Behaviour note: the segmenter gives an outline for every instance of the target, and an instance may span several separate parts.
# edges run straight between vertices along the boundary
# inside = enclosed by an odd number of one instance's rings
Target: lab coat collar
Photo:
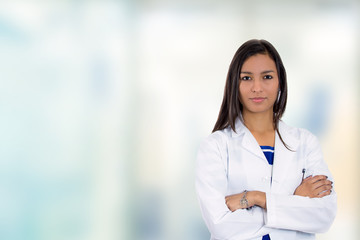
[[[278,127],[282,138],[287,145],[292,151],[286,148],[281,140],[277,132],[275,138],[275,149],[274,158],[275,156],[274,163],[275,165],[286,166],[290,162],[285,159],[291,159],[296,151],[299,145],[299,139],[294,136],[294,128],[287,125],[282,121],[279,121]],[[254,137],[248,129],[243,123],[240,119],[241,116],[236,119],[235,124],[235,131],[231,130],[232,137],[239,137],[243,135],[242,146],[249,151],[266,161],[266,159],[262,151]]]
[[[298,137],[299,136],[295,136],[295,128],[291,127],[287,125],[282,121],[280,119],[278,126],[281,136],[284,141],[288,146],[291,150],[296,151],[297,147],[298,148],[300,141]],[[275,139],[275,145],[277,148],[276,144],[276,140],[278,140],[278,144],[279,146],[281,142],[282,147],[283,147],[288,150],[281,141],[279,136],[276,134],[278,139]]]
[[[241,116],[236,119],[235,124],[235,128],[236,132],[232,130],[231,129],[232,137],[238,137],[243,136],[241,143],[241,144],[246,150],[267,162],[266,158],[263,153],[260,147],[255,138],[250,131],[244,124],[240,119]]]
[[[241,121],[242,116],[240,116],[236,118],[235,123],[235,131],[231,129],[232,138],[233,137],[235,137],[243,135],[246,131],[247,130],[248,130],[245,125],[244,126],[242,119]]]
[[[293,135],[293,128],[287,125],[282,121],[280,119],[278,126],[279,131],[283,140],[288,145],[290,149],[294,150],[298,147],[299,143],[299,139],[298,139],[294,136]],[[231,129],[231,136],[234,137],[238,137],[245,134],[249,134],[248,133],[252,135],[251,133],[240,119],[241,117],[241,116],[235,119],[235,128],[236,132]],[[278,134],[279,133],[276,133],[275,144],[276,147],[279,147],[280,143],[283,145]],[[284,145],[283,148],[284,146],[286,150],[286,148]],[[278,140],[278,145],[277,143]]]

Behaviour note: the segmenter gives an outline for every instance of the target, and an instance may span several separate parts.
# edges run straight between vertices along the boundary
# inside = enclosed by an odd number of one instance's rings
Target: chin
[[[265,108],[252,108],[250,109],[244,110],[252,114],[261,114],[270,113],[272,114],[273,112],[271,107],[271,109]]]

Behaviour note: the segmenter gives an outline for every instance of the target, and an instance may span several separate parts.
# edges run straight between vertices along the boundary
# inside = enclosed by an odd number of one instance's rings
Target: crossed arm
[[[332,182],[326,178],[328,177],[324,175],[318,175],[316,176],[310,176],[303,180],[301,184],[298,186],[294,192],[294,196],[295,195],[312,198],[321,198],[330,194],[332,190]],[[228,196],[225,196],[226,204],[230,211],[234,212],[238,209],[242,209],[252,207],[256,205],[266,210],[266,193],[259,191],[247,191],[245,195],[245,192]],[[245,204],[240,200],[244,198],[244,194],[247,199],[247,204]]]
[[[272,192],[250,191],[246,194],[248,205],[241,200],[245,193],[240,193],[228,196],[227,195],[229,187],[227,163],[228,160],[227,149],[223,135],[217,133],[203,143],[199,150],[197,161],[196,174],[196,189],[203,217],[206,224],[213,237],[217,239],[250,239],[262,235],[258,232],[264,227],[274,229],[296,231],[306,234],[319,233],[327,231],[331,225],[336,215],[336,194],[331,184],[332,177],[323,158],[319,145],[315,138],[306,140],[308,147],[301,158],[304,158],[308,171],[317,175],[304,179],[297,187],[293,188],[293,184],[283,191],[290,194]],[[244,209],[255,205],[260,206],[250,211],[235,211],[238,209]],[[283,231],[284,236],[288,233],[291,235],[288,231]],[[246,205],[240,205],[242,201]],[[263,212],[261,209],[267,209]],[[289,192],[290,188],[294,189]]]

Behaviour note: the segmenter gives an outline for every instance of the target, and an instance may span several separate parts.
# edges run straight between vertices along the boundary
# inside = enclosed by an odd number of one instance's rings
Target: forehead
[[[276,71],[276,67],[275,63],[268,54],[257,54],[250,57],[246,60],[245,61],[242,66],[241,71],[251,72],[255,73],[256,72],[268,71],[269,70]]]

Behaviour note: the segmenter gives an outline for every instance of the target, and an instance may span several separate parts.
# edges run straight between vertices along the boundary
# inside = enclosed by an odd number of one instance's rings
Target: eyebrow
[[[276,72],[272,70],[267,70],[262,72],[261,73],[261,74],[272,73]],[[245,72],[241,72],[241,74],[254,74],[251,72],[243,71]]]

